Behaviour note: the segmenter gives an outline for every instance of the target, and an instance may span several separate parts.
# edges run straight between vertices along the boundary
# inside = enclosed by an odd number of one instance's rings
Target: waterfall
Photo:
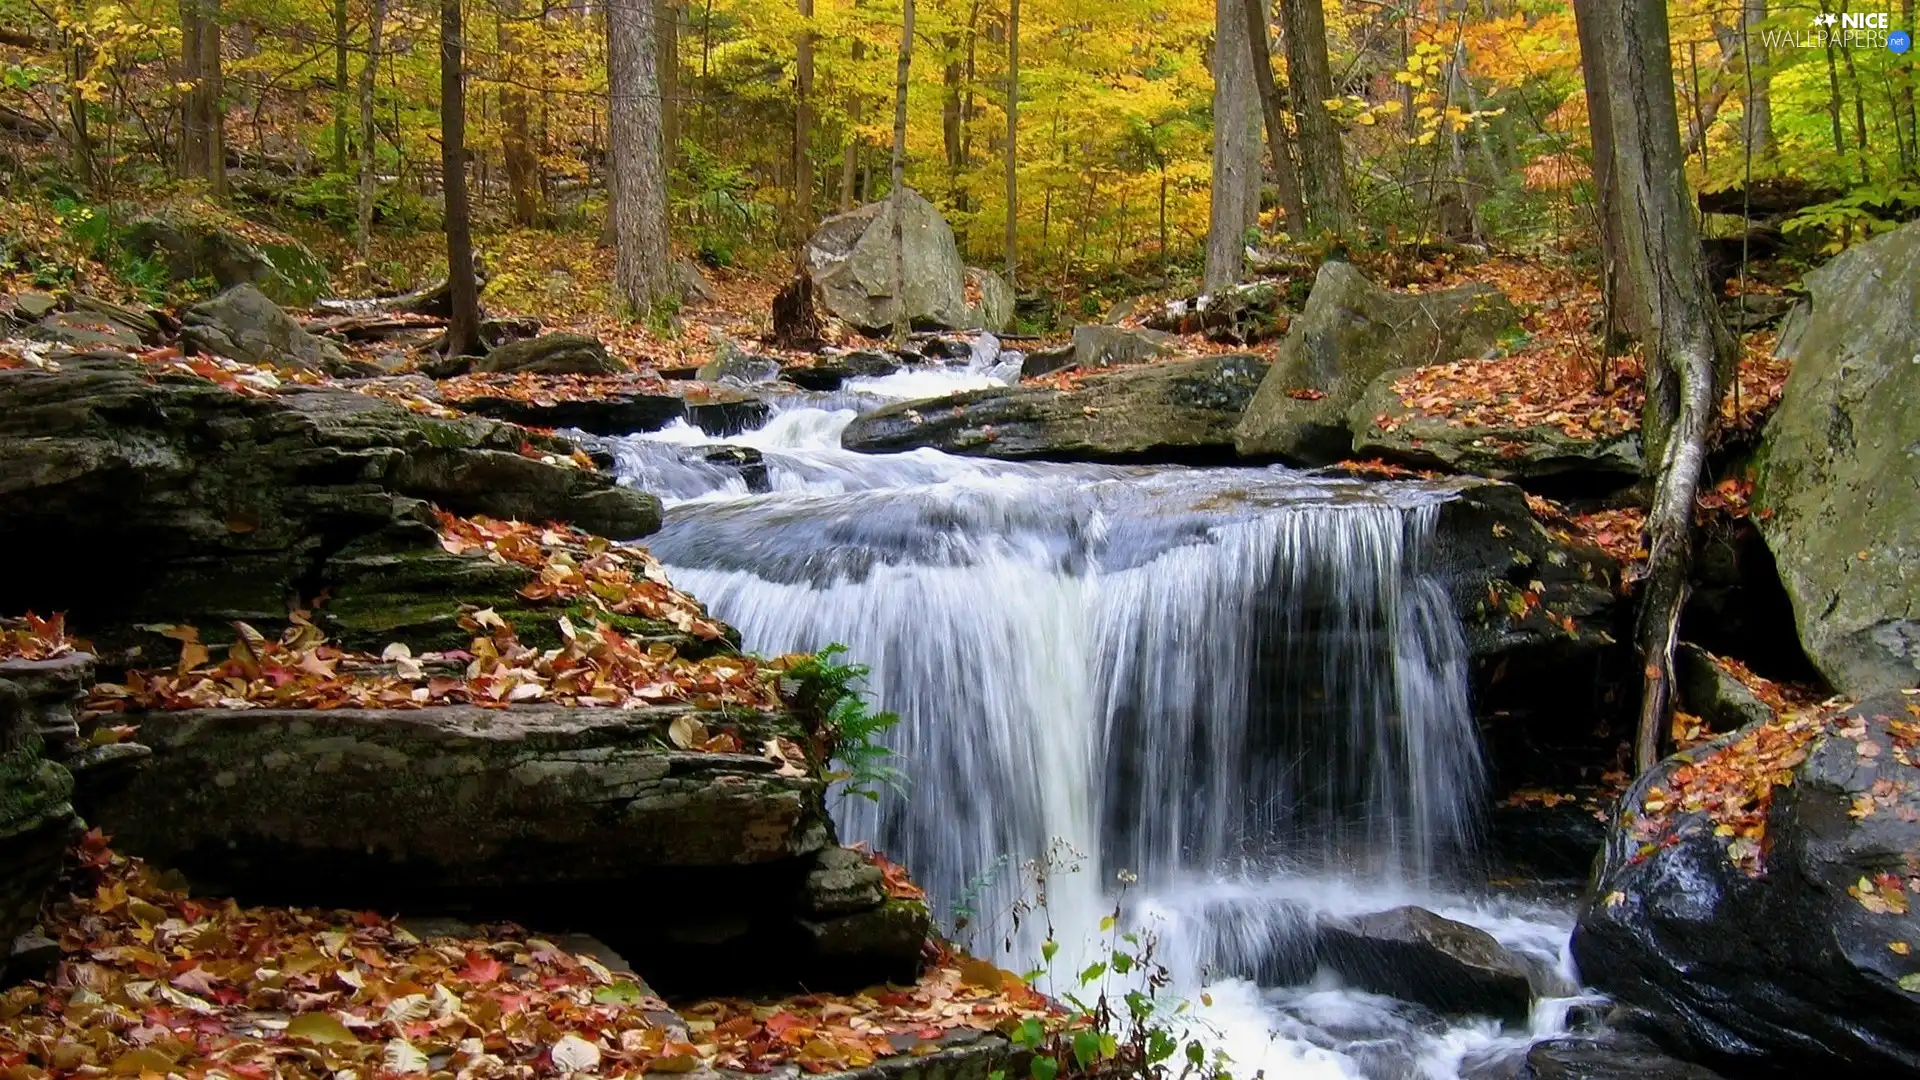
[[[1222,976],[1256,977],[1272,948],[1319,911],[1373,911],[1412,899],[1443,910],[1456,863],[1471,854],[1483,779],[1460,624],[1428,561],[1443,490],[1415,483],[1364,483],[1285,470],[1017,464],[957,458],[927,450],[871,457],[839,450],[838,431],[877,400],[869,384],[834,395],[794,395],[762,429],[726,440],[764,453],[772,491],[750,497],[734,475],[690,453],[712,441],[687,428],[613,441],[622,474],[669,497],[666,528],[648,541],[676,582],[741,631],[748,647],[771,655],[843,642],[871,671],[868,688],[877,705],[903,717],[887,739],[908,779],[905,790],[835,803],[843,841],[865,840],[908,867],[975,952],[1006,950],[1016,971],[1033,966],[1050,935],[1075,959],[1117,905],[1128,924],[1152,925],[1177,978],[1194,987]],[[1335,1042],[1268,1037],[1286,1062],[1327,1051],[1327,1075],[1372,1075]],[[1271,1032],[1303,1023],[1305,1004],[1254,1006]],[[1505,939],[1541,935],[1537,919],[1500,930],[1484,912],[1467,916]],[[1442,1053],[1408,1025],[1408,1054]],[[1453,1076],[1446,1067],[1405,1074]]]

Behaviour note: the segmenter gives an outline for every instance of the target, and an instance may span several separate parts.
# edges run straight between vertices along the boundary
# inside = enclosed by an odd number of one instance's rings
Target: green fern
[[[893,751],[877,740],[901,721],[899,715],[889,711],[871,712],[864,689],[870,670],[866,665],[841,663],[837,658],[848,651],[845,645],[835,643],[792,663],[787,669],[783,692],[801,713],[814,722],[819,733],[821,757],[839,763],[840,768],[829,773],[829,779],[843,783],[842,792],[877,802],[881,785],[904,795],[906,776],[892,764]]]

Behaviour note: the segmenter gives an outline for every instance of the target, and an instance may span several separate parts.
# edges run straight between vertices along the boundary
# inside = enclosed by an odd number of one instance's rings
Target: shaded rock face
[[[1781,403],[1765,431],[1753,502],[1762,533],[1778,564],[1807,655],[1836,690],[1855,695],[1920,684],[1920,409],[1920,364],[1913,362],[1920,331],[1920,223],[1850,249],[1806,276],[1809,306],[1791,316],[1780,337],[1779,354],[1795,360]]]
[[[1418,468],[1434,468],[1541,486],[1540,481],[1567,481],[1580,491],[1617,489],[1638,481],[1643,469],[1638,433],[1591,439],[1573,437],[1556,427],[1543,425],[1520,428],[1468,427],[1416,411],[1404,404],[1392,384],[1417,369],[1400,367],[1380,375],[1371,382],[1348,414],[1355,457],[1376,457]]]
[[[214,634],[234,619],[280,622],[292,601],[331,592],[325,615],[358,607],[360,643],[380,648],[393,626],[437,618],[450,647],[466,639],[453,623],[457,599],[509,602],[522,581],[497,583],[495,592],[439,592],[453,578],[526,572],[444,554],[425,509],[428,499],[453,512],[569,522],[617,539],[645,535],[659,527],[659,502],[593,471],[548,465],[517,453],[528,432],[489,420],[438,421],[350,391],[299,387],[265,398],[242,397],[195,378],[151,375],[153,369],[117,355],[63,357],[60,371],[0,371],[0,557],[38,566],[52,550],[79,566],[112,568],[111,573],[10,575],[0,580],[0,610],[65,610],[102,645],[133,644],[139,624],[193,623]]]
[[[1140,366],[1088,377],[1073,390],[1026,387],[996,388],[889,406],[856,419],[843,433],[842,446],[857,451],[886,453],[930,446],[950,453],[1012,460],[1133,461],[1215,461],[1230,458],[1233,426],[1267,368],[1262,360],[1248,355],[1226,355]]]
[[[613,393],[586,401],[561,400],[532,402],[511,398],[486,396],[460,400],[459,405],[465,411],[513,423],[536,427],[576,429],[597,435],[620,435],[660,430],[688,413],[684,400],[678,394]]]
[[[329,276],[326,266],[310,251],[298,243],[258,246],[236,233],[212,224],[155,216],[138,219],[128,227],[128,247],[162,263],[173,281],[182,283],[200,279],[212,279],[222,290],[245,284],[255,286],[275,302],[304,308],[328,292]]]
[[[1628,1033],[1608,1033],[1598,1037],[1560,1037],[1541,1040],[1528,1048],[1520,1067],[1514,1074],[1516,1080],[1720,1080],[1720,1075],[1702,1066],[1672,1057],[1647,1040]]]
[[[162,341],[162,328],[154,315],[115,304],[87,294],[78,294],[73,297],[71,311],[43,310],[38,322],[29,328],[28,333],[34,339],[81,349],[101,347],[135,349]],[[16,307],[16,312],[42,310],[43,304],[30,302],[26,308]]]
[[[251,284],[241,284],[213,299],[193,306],[183,315],[182,337],[193,349],[248,363],[264,363],[321,371],[336,375],[361,374],[334,345],[302,329],[273,301]]]
[[[1073,365],[1085,368],[1104,368],[1139,363],[1172,355],[1175,351],[1175,339],[1170,335],[1156,330],[1137,330],[1105,325],[1081,325],[1075,327],[1072,335]]]
[[[1645,853],[1630,821],[1656,786],[1672,791],[1674,773],[1737,735],[1670,758],[1637,780],[1616,808],[1607,845],[1587,892],[1571,946],[1585,982],[1648,1015],[1650,1031],[1671,1050],[1735,1076],[1912,1075],[1920,1068],[1920,955],[1901,954],[1889,943],[1920,942],[1920,921],[1908,903],[1876,912],[1860,901],[1860,883],[1889,875],[1914,892],[1920,866],[1920,772],[1913,764],[1920,719],[1907,709],[1916,699],[1899,693],[1877,696],[1841,713],[1793,770],[1792,785],[1775,788],[1765,824],[1765,873],[1751,877],[1727,858],[1727,842],[1701,814],[1678,821],[1674,840]]]
[[[741,387],[773,382],[781,377],[782,365],[777,358],[749,353],[732,341],[723,341],[717,350],[714,359],[701,366],[694,377],[703,382],[728,382]]]
[[[67,769],[47,757],[40,729],[43,723],[44,690],[0,676],[0,983],[8,979],[14,940],[35,926],[43,897],[62,871],[65,850],[78,826],[70,798],[73,783]],[[9,674],[32,675],[36,665],[17,660],[0,666]]]
[[[807,244],[805,264],[819,302],[831,313],[859,329],[878,331],[890,326],[895,315],[892,293],[892,220],[885,199],[823,220]],[[950,226],[930,202],[913,190],[902,191],[905,298],[906,316],[915,327],[962,330],[973,323],[963,292],[965,270]]]
[[[1322,264],[1301,315],[1292,322],[1271,371],[1240,424],[1235,441],[1243,456],[1276,458],[1296,464],[1324,464],[1348,456],[1353,448],[1347,413],[1374,379],[1392,369],[1448,361],[1485,352],[1507,328],[1518,324],[1519,314],[1498,290],[1480,283],[1429,294],[1401,293],[1375,286],[1347,262]]]
[[[967,285],[979,295],[979,303],[972,307],[971,325],[996,333],[1004,333],[1012,327],[1016,316],[1016,297],[1012,288],[1003,277],[993,271],[980,268],[966,268],[965,275]]]
[[[885,376],[899,370],[903,365],[900,358],[888,353],[865,351],[854,351],[836,355],[823,355],[808,366],[794,366],[783,369],[783,377],[803,389],[817,391],[830,391],[839,389],[848,379]]]
[[[599,340],[589,335],[569,333],[548,333],[526,340],[508,343],[492,350],[472,363],[472,371],[487,373],[509,373],[603,375],[621,373],[625,368],[610,355]]]
[[[1515,1020],[1527,1017],[1532,993],[1526,968],[1485,932],[1417,907],[1407,906],[1355,918],[1330,920],[1320,928],[1317,955],[1320,962],[1341,974],[1346,981],[1373,992],[1392,995],[1447,1013],[1489,1015]]]
[[[631,710],[449,707],[406,711],[198,711],[143,715],[142,732],[155,751],[149,765],[126,786],[85,800],[87,818],[114,835],[117,847],[247,899],[464,912],[588,932],[643,965],[641,971],[663,988],[700,984],[711,967],[752,959],[764,965],[763,979],[843,986],[913,975],[927,926],[925,909],[893,910],[865,859],[835,847],[818,775],[781,775],[779,762],[751,755],[680,751],[667,740],[668,725],[688,707]],[[750,746],[778,732],[804,739],[799,722],[774,713],[728,716]]]

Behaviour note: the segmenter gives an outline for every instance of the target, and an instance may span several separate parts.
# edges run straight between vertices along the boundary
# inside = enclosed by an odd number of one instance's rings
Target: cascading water
[[[1510,911],[1445,896],[1450,868],[1470,853],[1482,776],[1465,683],[1466,649],[1447,597],[1423,566],[1443,490],[1314,477],[1279,469],[1195,469],[997,463],[925,451],[873,457],[839,450],[839,431],[860,411],[888,401],[988,383],[978,366],[857,381],[837,395],[794,395],[761,429],[724,440],[763,452],[771,491],[751,496],[737,471],[704,462],[699,448],[716,441],[687,426],[613,441],[622,476],[669,499],[667,528],[648,541],[675,578],[764,653],[817,649],[837,640],[870,667],[873,698],[904,718],[889,738],[911,786],[836,807],[845,839],[867,839],[913,870],[950,923],[963,913],[976,951],[1005,947],[1016,969],[1035,966],[1048,933],[1065,945],[1059,967],[1094,951],[1099,921],[1122,904],[1127,922],[1151,928],[1178,984],[1214,987],[1203,1022],[1245,1076],[1454,1077],[1464,1054],[1501,1041],[1494,1023],[1447,1026],[1388,999],[1335,988],[1260,989],[1252,981],[1273,948],[1319,913],[1363,913],[1413,901],[1484,928],[1546,969],[1558,969],[1569,921],[1550,911]]]

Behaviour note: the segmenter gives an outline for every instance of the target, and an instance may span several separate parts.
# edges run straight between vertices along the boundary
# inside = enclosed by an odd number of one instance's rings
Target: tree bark
[[[792,234],[797,242],[804,242],[811,232],[814,176],[811,148],[813,120],[812,99],[814,83],[814,0],[797,0],[799,14],[804,24],[796,42],[795,109],[793,151],[794,180],[792,206]]]
[[[679,142],[680,87],[679,26],[682,10],[679,0],[659,0],[656,10],[656,57],[661,105],[662,173],[670,178],[674,168]]]
[[[1299,230],[1304,227],[1306,216],[1298,170],[1292,155],[1291,140],[1285,128],[1283,100],[1272,70],[1267,14],[1263,0],[1244,0],[1243,4],[1250,47],[1251,65],[1262,108],[1280,201],[1286,212],[1288,229]],[[1161,183],[1164,189],[1164,170]]]
[[[1694,505],[1716,407],[1720,370],[1730,365],[1736,350],[1711,295],[1685,177],[1673,83],[1667,18],[1663,0],[1594,0],[1588,15],[1599,44],[1612,153],[1625,228],[1625,250],[1647,330],[1647,400],[1641,428],[1648,462],[1655,470],[1656,489],[1646,524],[1650,552],[1634,638],[1645,678],[1636,743],[1636,762],[1643,771],[1655,763],[1672,708],[1672,659],[1679,615],[1686,596]]]
[[[381,54],[383,27],[387,13],[387,0],[371,0],[366,61],[361,70],[359,84],[359,167],[356,224],[356,278],[363,290],[371,284],[371,237],[376,178],[374,99],[375,79]]]
[[[844,214],[855,206],[863,145],[857,129],[863,117],[863,98],[855,91],[848,94],[848,129],[843,149],[842,172],[838,208]],[[866,56],[865,41],[857,37],[851,43],[850,58],[856,70]]]
[[[948,201],[952,209],[963,213],[968,209],[966,195],[961,185],[961,175],[966,163],[965,156],[962,87],[963,68],[960,52],[960,38],[956,32],[943,35],[942,44],[946,54],[946,62],[943,69],[942,133],[947,169]]]
[[[1216,0],[1213,60],[1213,133],[1210,216],[1203,289],[1209,293],[1236,283],[1243,277],[1248,187],[1258,187],[1259,151],[1257,136],[1251,138],[1255,96],[1247,21],[1243,7],[1245,0]]]
[[[1771,72],[1770,52],[1759,28],[1768,16],[1767,0],[1746,0],[1743,19],[1742,65],[1746,83],[1745,102],[1746,115],[1743,121],[1748,149],[1755,158],[1772,159],[1777,152],[1773,131],[1770,88]]]
[[[1279,0],[1285,31],[1286,52],[1299,134],[1298,145],[1303,197],[1311,226],[1337,235],[1344,232],[1348,199],[1344,171],[1344,154],[1338,128],[1324,102],[1333,97],[1324,18],[1320,0]]]
[[[655,4],[650,0],[629,0],[610,4],[607,9],[611,187],[615,240],[615,282],[618,296],[631,314],[645,314],[672,294],[666,221],[665,173],[661,142],[659,82],[655,54]]]
[[[479,314],[466,178],[464,72],[461,0],[440,0],[441,123],[444,212],[451,310],[447,334],[447,356],[478,354],[482,349],[478,334]]]
[[[181,0],[183,74],[192,85],[183,101],[181,174],[184,178],[205,180],[213,197],[222,197],[225,191],[224,124],[219,103],[222,91],[220,0]]]
[[[909,315],[905,301],[904,232],[904,175],[906,144],[908,93],[915,15],[915,0],[903,0],[901,41],[897,62],[889,208],[892,255],[890,289],[893,307],[892,335],[895,343],[904,343],[909,329]]]
[[[502,156],[508,184],[514,225],[533,227],[541,223],[538,157],[531,139],[528,92],[521,84],[524,77],[524,40],[517,24],[522,16],[521,0],[499,0],[499,29],[497,38],[505,77],[500,84],[500,107],[502,126]]]
[[[1004,245],[1005,273],[1009,287],[1017,289],[1017,253],[1018,217],[1017,156],[1019,121],[1019,50],[1020,0],[1009,0],[1007,35],[1008,76],[1006,101],[1005,194],[1006,207]]]
[[[333,91],[333,172],[345,176],[347,169],[347,103],[349,90],[348,49],[349,12],[347,0],[333,0],[333,26],[335,38],[335,79]]]
[[[1603,319],[1603,351],[1610,356],[1623,349],[1627,340],[1641,337],[1640,302],[1625,252],[1625,224],[1614,159],[1610,90],[1604,64],[1598,0],[1575,0],[1574,11],[1587,99],[1593,158],[1594,221],[1602,257]],[[1603,366],[1600,381],[1605,384],[1607,373]]]

